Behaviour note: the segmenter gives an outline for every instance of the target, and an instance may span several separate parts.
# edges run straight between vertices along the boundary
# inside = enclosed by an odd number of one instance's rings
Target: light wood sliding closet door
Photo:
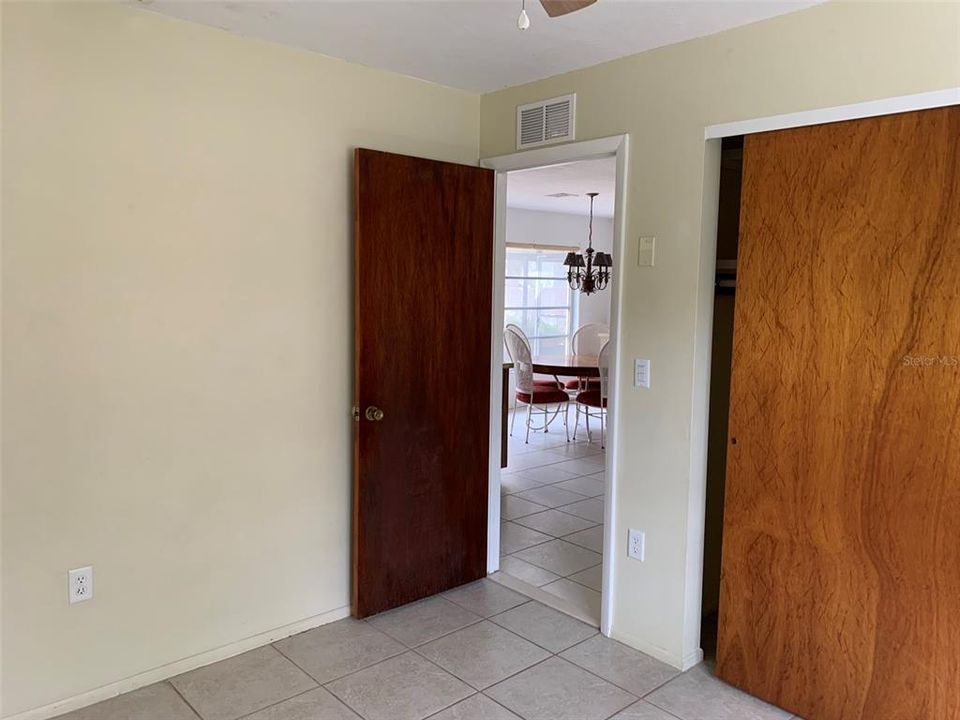
[[[730,419],[717,673],[726,681],[809,720],[957,720],[960,716],[960,106],[748,136],[745,143]]]

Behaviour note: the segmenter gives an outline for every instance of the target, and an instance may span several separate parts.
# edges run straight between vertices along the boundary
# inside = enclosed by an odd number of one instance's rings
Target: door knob
[[[383,419],[384,413],[381,409],[375,406],[369,406],[365,412],[365,416],[368,421],[377,422]]]

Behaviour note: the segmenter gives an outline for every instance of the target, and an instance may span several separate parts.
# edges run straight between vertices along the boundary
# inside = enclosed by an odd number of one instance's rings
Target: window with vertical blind
[[[533,355],[561,355],[566,353],[570,336],[576,326],[577,296],[569,287],[566,277],[567,268],[562,264],[567,252],[577,249],[555,246],[535,246],[508,244],[506,250],[505,323],[514,323],[522,328],[530,340]]]

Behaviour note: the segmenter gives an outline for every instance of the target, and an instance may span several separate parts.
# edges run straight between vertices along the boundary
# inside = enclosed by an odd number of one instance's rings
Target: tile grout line
[[[542,504],[522,496],[522,493],[546,487],[552,487],[559,484],[581,478],[593,478],[602,484],[605,492],[594,496],[586,496],[575,490],[560,488],[574,495],[582,496],[582,499],[556,507],[549,507],[545,510],[525,514],[505,521],[514,523],[530,530],[551,536],[554,540],[560,540],[569,544],[600,555],[600,565],[603,561],[603,553],[570,540],[564,539],[572,535],[604,525],[602,523],[576,515],[563,509],[586,500],[595,499],[601,502],[606,492],[605,463],[605,452],[598,451],[574,457],[566,460],[578,460],[582,463],[594,464],[599,468],[596,472],[576,474],[572,477],[540,484],[534,487],[511,493],[501,492],[501,498],[513,496],[532,504]],[[524,518],[550,511],[555,511],[587,523],[592,523],[588,527],[559,536],[526,526],[521,522]],[[505,554],[501,557],[511,557],[556,576],[557,578],[536,587],[567,602],[573,602],[570,598],[566,598],[546,588],[563,580],[582,588],[588,593],[598,593],[602,596],[602,592],[574,579],[573,576],[595,567],[595,565],[565,574],[555,572],[518,555],[527,550],[552,542],[548,540]],[[547,463],[543,465],[520,468],[515,471],[521,479],[532,480],[526,473],[549,467],[560,463]],[[604,462],[600,463],[593,462],[587,458],[596,457],[604,455]],[[556,472],[570,472],[556,467]],[[605,477],[601,480],[595,477],[601,474]]]
[[[587,551],[600,556],[601,560],[598,562],[583,568],[573,571],[575,573],[589,569],[599,564],[602,564],[602,553],[597,553],[589,549],[564,540],[561,538],[554,538],[549,541],[546,541],[522,550],[519,550],[515,553],[507,555],[507,557],[514,557],[519,553],[529,549],[542,546],[556,541],[565,542],[579,549]],[[553,571],[530,560],[526,560],[525,558],[518,558],[548,572]],[[554,572],[556,574],[565,577],[563,575]]]
[[[233,720],[243,720],[261,712],[277,706],[288,701],[302,696],[320,689],[325,689],[318,683],[313,687],[278,701],[244,714]],[[336,700],[341,701],[337,697],[330,693]],[[315,683],[317,681],[307,674]],[[353,709],[348,707],[348,709]]]
[[[327,685],[337,682],[363,671],[368,670],[376,666],[411,652],[429,663],[435,666],[444,673],[464,684],[474,692],[469,695],[443,707],[434,714],[442,712],[452,706],[467,699],[478,692],[470,685],[452,673],[441,667],[424,656],[414,648],[406,648],[403,652],[397,654],[380,660],[372,664],[320,685],[320,686],[352,711],[362,718],[367,717],[361,714],[360,709],[355,708],[337,694],[331,689]],[[465,629],[469,625],[459,629]]]
[[[181,699],[199,720],[204,720],[203,716],[200,714],[198,709],[194,707],[172,682],[171,683],[172,678],[168,678],[162,683],[169,685],[180,699]]]
[[[599,634],[599,630],[576,618],[553,608],[531,598],[526,602],[490,617],[488,620],[501,628],[547,652],[554,656],[556,656],[572,647],[592,638]],[[555,612],[561,613],[572,621],[590,628],[594,633],[581,641],[577,641],[572,645],[557,652],[555,652],[539,644],[535,641],[520,634],[508,627],[496,622],[494,618],[530,603],[535,603]]]
[[[381,634],[400,645],[400,650],[376,661],[355,669],[347,673],[325,681],[321,681],[300,665],[292,658],[286,655],[276,644],[272,644],[275,650],[309,677],[320,687],[326,689],[326,685],[367,669],[386,661],[397,657],[409,651],[405,645],[395,638],[373,626],[368,624],[371,629]],[[362,622],[366,624],[366,620],[357,620],[357,622]],[[300,693],[292,697],[296,697],[305,693]],[[338,696],[333,696],[340,700]],[[309,690],[304,692],[311,692]]]
[[[479,616],[466,608],[443,596],[442,592],[437,594],[411,603],[412,604],[435,598],[439,598],[453,605],[457,608],[468,612],[478,619],[452,630],[413,646],[410,646],[384,629],[379,628],[371,623],[369,619],[362,620],[370,625],[374,629],[386,635],[410,650],[414,650],[416,648],[443,637],[481,622],[486,618]],[[487,578],[479,578],[482,580]]]
[[[522,516],[516,520],[509,520],[504,522],[512,522],[525,528],[531,530],[545,534],[550,535],[556,539],[561,539],[567,535],[573,534],[598,527],[604,523],[594,523],[580,530],[576,530],[571,533],[567,533],[566,535],[556,535],[524,525],[519,521],[532,516]],[[591,522],[589,521],[583,520],[586,522]]]
[[[563,510],[562,508],[577,503],[571,503],[566,505],[560,506],[554,508],[544,507],[544,510],[554,510],[562,513],[566,515],[597,524],[602,524],[602,522],[598,522],[589,518],[585,518]],[[544,511],[536,511],[536,512],[518,516],[511,519],[503,518],[507,521],[513,521],[530,515],[537,514]],[[594,498],[584,498],[584,500],[598,499],[601,495]]]
[[[607,641],[622,644],[617,641],[607,637],[598,632],[597,634],[578,642],[557,654],[559,658],[613,686],[627,693],[638,700],[642,700],[658,689],[671,682],[684,673],[677,671],[676,675],[658,685],[653,689],[643,695],[639,695],[619,685],[615,682],[598,674],[574,661],[564,657],[562,654],[571,650],[576,647],[594,639],[598,636]],[[623,646],[628,648],[646,656],[646,654],[625,645]]]
[[[557,535],[523,525],[516,520],[507,520],[500,524],[513,523],[519,525],[524,528],[541,534],[546,535],[555,540],[564,540],[573,544],[578,544],[564,539],[570,536],[589,530],[592,530],[603,525],[603,523],[596,523],[585,528],[561,535]],[[544,543],[535,543],[535,545],[527,546],[530,547]],[[514,552],[519,552],[526,548],[522,548]],[[529,516],[524,516],[518,519],[521,519]],[[513,553],[505,553],[508,554],[515,554]]]
[[[485,691],[518,675],[554,657],[558,657],[558,653],[552,651],[539,645],[533,641],[520,635],[512,630],[493,621],[494,617],[501,615],[522,606],[535,601],[530,598],[519,604],[501,611],[492,615],[483,617],[481,621],[491,622],[494,626],[548,653],[547,657],[515,672],[482,689],[476,688],[464,679],[457,675],[453,671],[446,669],[430,658],[422,654],[419,649],[430,643],[480,623],[471,624],[447,634],[421,644],[411,649],[416,654],[437,667],[443,672],[448,674],[460,681],[475,691],[473,694],[441,709],[424,720],[434,716],[458,703],[466,700],[475,695],[482,695],[511,712],[513,711],[487,695]],[[581,622],[574,618],[570,618],[577,622]]]
[[[607,678],[603,677],[565,657],[562,654],[602,635],[595,631],[592,635],[556,652],[544,647],[533,641],[496,622],[494,618],[535,601],[527,600],[516,605],[489,616],[478,616],[479,620],[412,647],[400,642],[405,647],[395,654],[341,676],[321,683],[292,659],[270,644],[281,656],[303,672],[315,683],[313,687],[238,717],[240,720],[321,688],[350,710],[360,715],[359,711],[338,695],[329,689],[328,685],[410,652],[421,658],[441,672],[457,680],[473,692],[441,708],[427,717],[433,717],[455,705],[479,694],[513,713],[508,707],[486,694],[487,691],[555,657],[604,682],[622,691],[634,699],[626,708],[647,697],[660,688],[675,680],[684,673],[679,673],[646,693],[639,696]],[[422,653],[421,648],[430,643],[452,634],[476,625],[484,621],[489,621],[497,627],[547,653],[547,657],[513,673],[484,688],[477,688],[458,675]],[[188,706],[195,715],[203,720],[202,716],[171,683],[167,682]],[[386,632],[371,625],[371,628],[388,637],[392,637]],[[446,598],[442,599],[465,610],[463,606]],[[573,622],[584,624],[574,618],[570,618]],[[663,710],[659,705],[650,703],[654,707]],[[673,716],[669,711],[663,711]],[[621,712],[622,708],[614,713]]]
[[[504,682],[551,659],[555,658],[571,665],[575,668],[584,672],[608,684],[625,693],[634,699],[627,705],[612,714],[618,713],[642,699],[643,698],[609,680],[600,676],[593,672],[568,659],[563,657],[561,653],[566,652],[576,646],[593,639],[598,636],[604,637],[599,632],[594,635],[579,642],[541,661],[490,686],[491,688]]]
[[[277,704],[320,688],[322,688],[353,712],[362,717],[361,713],[329,688],[329,685],[411,652],[428,661],[433,662],[420,654],[416,648],[466,628],[477,624],[485,619],[481,617],[475,621],[420,644],[412,647],[387,632],[373,625],[366,619],[357,620],[366,624],[372,629],[384,635],[403,647],[400,651],[387,657],[382,658],[374,662],[324,682],[319,681],[303,668],[277,648],[273,647],[282,656],[307,675],[313,682],[318,683],[315,687],[265,707],[272,707]],[[456,604],[446,598],[441,598],[459,608],[465,610],[462,606]],[[441,668],[446,673],[463,683],[461,679]],[[249,714],[236,719],[241,720],[249,715]],[[262,708],[252,712],[258,712],[267,708]],[[469,688],[474,689],[469,684],[465,683]],[[439,595],[430,597],[443,597]]]
[[[686,672],[678,670],[676,674],[658,685],[642,696],[641,699],[645,699],[662,688],[681,677]],[[654,704],[651,700],[649,704]]]

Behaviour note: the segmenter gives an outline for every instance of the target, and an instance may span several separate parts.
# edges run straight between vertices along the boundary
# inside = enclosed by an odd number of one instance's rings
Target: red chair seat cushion
[[[601,398],[601,394],[600,390],[588,390],[579,393],[576,398],[577,402],[588,406],[600,408],[606,408],[607,404],[607,398]]]
[[[595,378],[587,380],[587,389],[600,391],[600,380]],[[565,382],[564,386],[568,389],[575,390],[579,389],[580,385],[579,379],[575,378]]]
[[[536,378],[533,382],[535,389],[554,389],[559,387],[557,380],[536,380]]]
[[[549,388],[539,388],[535,386],[532,395],[518,390],[517,397],[520,401],[529,404],[539,404],[558,403],[569,402],[569,397],[566,392],[557,387]]]

